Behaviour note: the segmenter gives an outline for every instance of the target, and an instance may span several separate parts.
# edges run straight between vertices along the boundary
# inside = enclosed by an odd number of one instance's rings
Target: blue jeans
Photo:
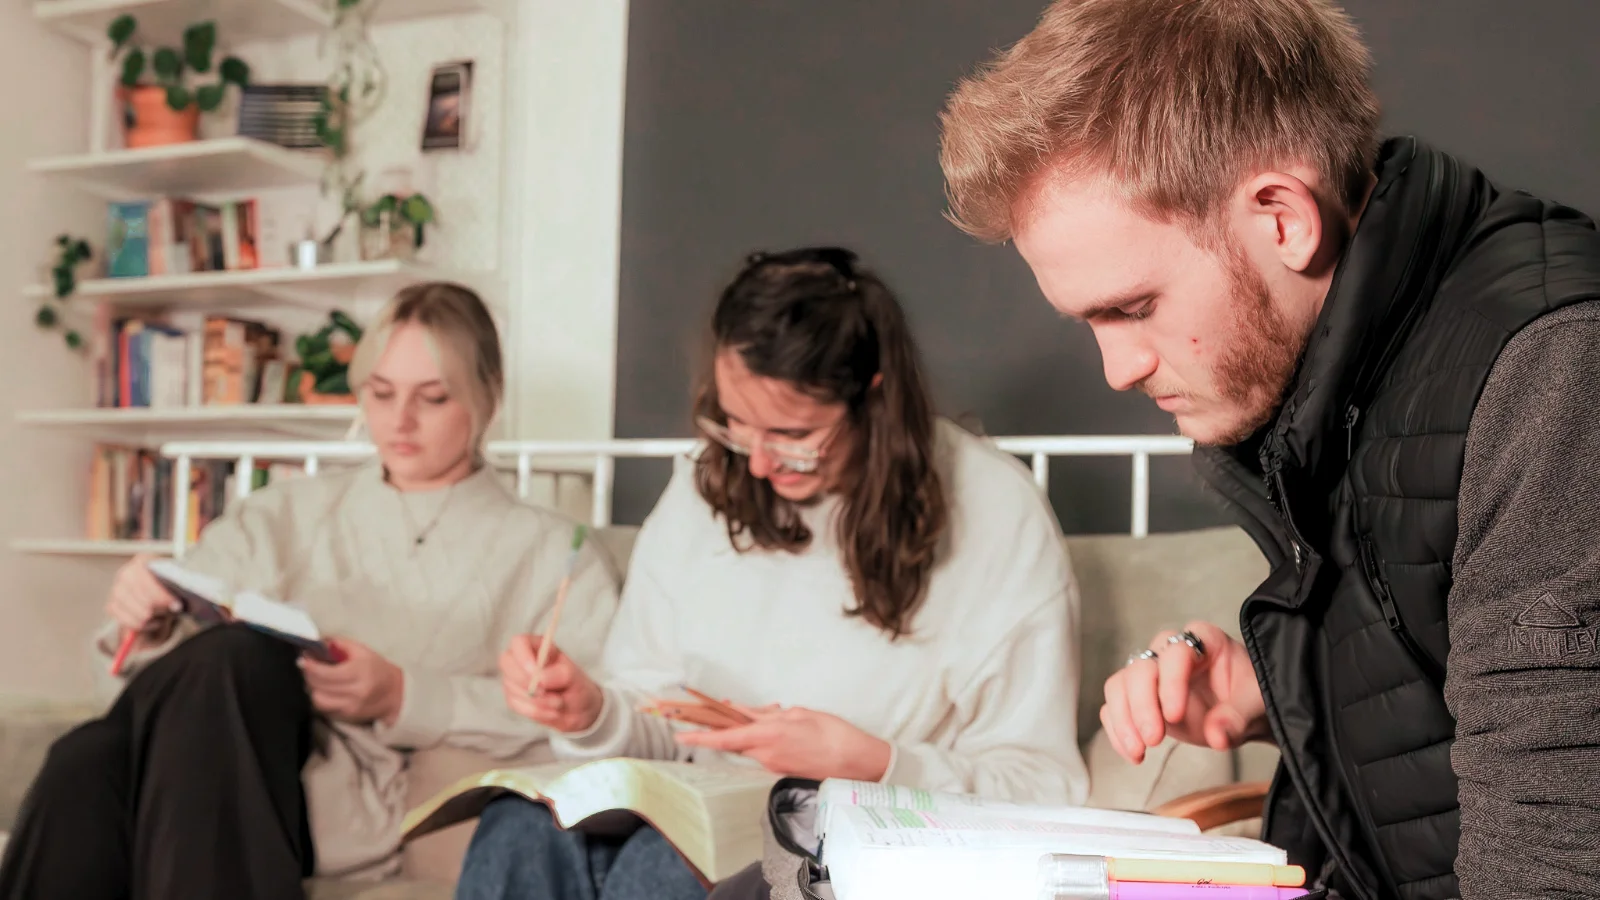
[[[510,794],[492,801],[483,811],[469,847],[456,890],[456,900],[705,900],[708,893],[690,867],[657,831],[645,825],[625,840],[607,839],[559,829],[546,806]]]

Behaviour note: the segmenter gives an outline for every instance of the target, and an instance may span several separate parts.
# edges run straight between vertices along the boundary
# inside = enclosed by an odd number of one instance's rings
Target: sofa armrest
[[[1151,812],[1170,817],[1191,819],[1204,831],[1261,816],[1270,782],[1256,781],[1214,786],[1193,792],[1160,805]]]

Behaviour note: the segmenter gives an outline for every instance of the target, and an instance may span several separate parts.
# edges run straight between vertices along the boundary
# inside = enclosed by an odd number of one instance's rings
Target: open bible
[[[149,572],[182,604],[185,613],[204,623],[215,624],[238,622],[295,645],[308,655],[321,661],[335,663],[344,660],[343,652],[323,639],[315,622],[302,608],[249,591],[236,591],[220,579],[190,570],[171,560],[159,559],[148,563]]]
[[[973,797],[830,779],[822,783],[816,798],[815,840],[837,900],[965,900],[974,896],[994,900],[1034,900],[1041,896],[1041,867],[1050,860],[1101,860],[1101,878],[1128,896],[1189,896],[1181,890],[1201,888],[1224,897],[1248,886],[1247,896],[1299,896],[1305,871],[1288,865],[1284,850],[1254,839],[1203,834],[1192,821],[1135,812],[994,802]]]
[[[762,827],[768,795],[777,776],[755,766],[699,764],[614,757],[585,763],[556,763],[525,768],[494,770],[461,780],[412,811],[401,826],[405,841],[477,816],[493,798],[511,793],[548,805],[558,826],[595,834],[626,836],[644,821],[661,833],[708,885],[724,880],[762,857]]]

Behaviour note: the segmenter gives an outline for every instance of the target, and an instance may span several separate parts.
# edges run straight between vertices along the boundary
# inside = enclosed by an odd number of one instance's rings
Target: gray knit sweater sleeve
[[[1462,898],[1600,897],[1600,301],[1590,301],[1545,316],[1516,336],[1502,352],[1487,382],[1467,437],[1449,615],[1451,645],[1445,695],[1458,724],[1452,762],[1459,779],[1462,829],[1457,867]]]

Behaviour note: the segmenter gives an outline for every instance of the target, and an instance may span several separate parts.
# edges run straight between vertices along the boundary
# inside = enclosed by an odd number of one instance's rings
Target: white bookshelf
[[[143,553],[160,555],[172,553],[174,542],[170,541],[102,540],[74,539],[20,539],[11,542],[11,550],[22,553],[49,555],[128,557]]]
[[[126,13],[137,18],[141,44],[180,45],[183,30],[196,22],[213,20],[224,47],[327,33],[335,0],[23,0],[41,25],[85,43],[93,82],[86,152],[30,160],[27,174],[109,200],[170,196],[215,197],[317,187],[328,164],[324,153],[291,150],[250,138],[224,137],[151,148],[121,149],[109,133],[116,120],[111,88],[117,73],[105,51],[108,25]],[[272,307],[287,339],[282,353],[293,356],[290,321],[306,321],[308,309],[320,320],[329,308],[354,311],[420,280],[453,278],[451,274],[406,261],[390,259],[326,264],[306,269],[289,266],[123,278],[80,278],[67,303],[77,316],[94,307],[111,307],[117,316],[170,313],[175,321],[197,313],[242,314],[258,320]],[[15,415],[20,425],[57,432],[82,441],[150,448],[181,441],[324,441],[345,439],[358,415],[355,405],[252,404],[233,406],[158,408],[78,408],[22,410]],[[518,0],[365,0],[375,4],[371,20],[377,24],[484,12],[509,22]],[[174,542],[27,537],[10,543],[16,552],[85,557],[113,557],[172,552]],[[53,293],[48,283],[18,287],[27,298],[40,301]],[[493,274],[453,277],[480,290],[494,286]]]
[[[153,447],[175,440],[250,440],[271,439],[342,440],[357,418],[356,405],[250,404],[244,405],[165,408],[100,408],[25,410],[17,412],[18,423],[83,435],[103,442]]]
[[[327,164],[323,154],[290,150],[259,140],[243,137],[231,137],[155,147],[45,158],[29,161],[29,172],[63,179],[110,199],[172,194],[241,193],[279,188],[318,185]]]
[[[195,22],[210,19],[216,21],[220,37],[234,43],[249,40],[275,40],[324,31],[332,21],[328,2],[316,0],[34,0],[33,9],[36,19],[78,40],[94,44],[103,40],[110,22],[124,13],[135,15],[146,41],[178,46],[183,29]],[[390,22],[445,15],[484,12],[504,18],[509,16],[514,0],[384,0],[374,13],[374,22]]]
[[[264,301],[317,308],[326,308],[346,303],[356,294],[370,293],[388,295],[415,281],[443,276],[429,268],[393,259],[321,265],[314,268],[275,267],[252,270],[218,271],[155,276],[91,279],[79,282],[71,298],[114,302],[119,308],[230,307],[257,305]],[[32,285],[24,289],[25,296],[39,300],[51,292],[45,285]]]

